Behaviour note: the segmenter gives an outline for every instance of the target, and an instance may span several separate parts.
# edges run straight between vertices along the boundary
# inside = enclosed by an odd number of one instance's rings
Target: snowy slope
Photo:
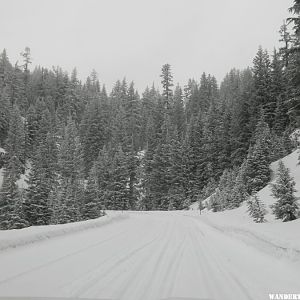
[[[288,257],[292,259],[300,259],[300,219],[290,222],[284,223],[280,220],[275,220],[274,216],[271,212],[270,205],[276,201],[271,194],[270,184],[269,184],[257,193],[266,206],[268,213],[266,217],[267,222],[262,224],[256,224],[249,216],[247,212],[247,206],[245,202],[240,208],[216,213],[205,211],[201,217],[202,220],[211,226],[227,234],[242,240],[247,243],[266,252],[281,256]],[[300,166],[298,163],[299,150],[294,151],[294,152],[282,159],[284,163],[290,170],[291,175],[293,176],[296,183],[296,187],[297,191],[296,196],[300,198]],[[276,179],[276,172],[278,164],[278,161],[271,164],[271,168],[273,173],[272,182]],[[193,207],[197,207],[195,203]]]

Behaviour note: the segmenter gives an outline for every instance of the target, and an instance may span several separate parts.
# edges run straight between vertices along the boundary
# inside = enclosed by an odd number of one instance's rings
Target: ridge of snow
[[[116,212],[109,212],[109,214],[99,218],[91,220],[69,223],[65,224],[51,225],[36,226],[28,227],[23,229],[5,230],[0,230],[0,251],[6,250],[6,249],[19,247],[45,240],[70,234],[89,229],[97,228],[115,222],[121,221],[128,218],[130,216],[127,214]]]

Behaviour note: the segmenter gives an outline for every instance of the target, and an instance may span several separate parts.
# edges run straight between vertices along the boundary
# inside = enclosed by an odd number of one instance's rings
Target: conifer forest
[[[15,229],[36,225],[59,224],[98,218],[108,210],[185,210],[195,201],[200,202],[213,194],[206,206],[213,211],[220,211],[239,207],[243,201],[249,201],[249,208],[258,222],[263,221],[264,215],[260,200],[255,194],[269,182],[271,177],[270,163],[288,155],[295,147],[290,138],[291,133],[300,126],[300,0],[295,0],[290,10],[291,17],[280,27],[278,37],[282,46],[269,52],[259,45],[251,66],[243,70],[231,69],[222,81],[218,83],[213,74],[202,73],[201,78],[189,79],[184,86],[177,85],[172,79],[177,67],[167,63],[157,70],[161,80],[161,87],[149,86],[142,91],[137,91],[134,82],[121,77],[109,91],[94,69],[85,81],[80,79],[75,68],[70,75],[60,67],[46,68],[42,66],[32,67],[32,56],[29,46],[22,51],[18,62],[11,62],[5,48],[0,55],[0,166],[3,170],[3,181],[0,193],[0,229]],[[278,218],[292,220],[296,218],[297,205],[293,196],[293,183],[290,184],[292,207],[289,212],[280,210],[280,204],[274,206],[274,212]],[[287,170],[281,164],[281,170],[289,181]],[[26,178],[23,186],[17,185],[21,178]],[[280,192],[274,187],[274,196]],[[248,200],[251,195],[256,197]]]

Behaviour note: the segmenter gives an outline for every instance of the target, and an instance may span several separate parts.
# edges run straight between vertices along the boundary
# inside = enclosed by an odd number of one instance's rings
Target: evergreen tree
[[[288,30],[288,25],[286,21],[285,20],[283,24],[280,28],[280,32],[279,30],[280,36],[280,42],[283,42],[283,46],[279,48],[279,53],[282,58],[284,65],[285,68],[287,68],[289,63],[290,46],[292,39],[290,34]]]
[[[103,148],[106,141],[106,123],[104,119],[104,115],[105,111],[101,109],[101,103],[99,98],[93,98],[87,105],[85,109],[84,115],[80,127],[80,134],[84,152],[85,171],[86,175],[92,166],[93,162],[97,159],[99,151]]]
[[[241,203],[248,199],[249,195],[247,192],[247,188],[245,182],[245,163],[243,163],[239,170],[235,180],[235,182],[234,186],[232,190],[231,201],[229,209],[230,208],[234,208],[239,207]]]
[[[239,90],[236,101],[232,103],[231,112],[232,117],[230,127],[230,137],[231,135],[230,143],[232,151],[231,152],[231,157],[232,165],[240,166],[245,158],[246,158],[252,132],[251,123],[251,109],[250,105],[252,101],[253,87],[253,77],[252,72],[248,69],[247,69],[240,73],[240,85]]]
[[[209,205],[214,213],[215,212],[216,212],[224,210],[224,203],[222,197],[222,195],[218,187],[215,191],[215,193],[211,195],[209,201]]]
[[[273,57],[271,65],[270,78],[271,76],[270,91],[270,97],[269,101],[270,102],[265,105],[265,112],[266,120],[271,128],[272,128],[276,125],[275,121],[277,109],[277,105],[280,98],[285,97],[285,91],[286,89],[284,77],[283,68],[282,62],[277,51],[275,50],[274,49]],[[286,118],[287,120],[287,115],[284,115]]]
[[[100,206],[99,191],[100,193],[97,178],[97,173],[96,166],[94,163],[94,165],[90,171],[84,196],[84,202],[83,215],[84,219],[92,219],[100,217],[103,214]]]
[[[277,99],[276,107],[275,112],[275,117],[274,124],[273,128],[276,134],[281,135],[286,129],[287,128],[289,123],[288,116],[287,112],[288,112],[285,102],[282,96],[279,96]]]
[[[270,179],[270,173],[269,164],[271,163],[270,156],[270,133],[268,125],[262,120],[257,124],[255,135],[254,134],[255,143],[249,150],[245,166],[245,181],[247,188],[248,195],[258,191],[261,189],[267,184]]]
[[[299,0],[294,0],[294,4],[289,10],[293,15],[292,17],[288,18],[288,22],[292,23],[294,32],[292,36],[293,41],[291,46],[288,52],[288,65],[286,69],[286,74],[288,82],[288,89],[289,91],[286,103],[288,108],[288,113],[290,121],[291,126],[295,127],[299,126],[300,122],[299,118],[300,114],[300,103],[299,99],[300,95],[300,88],[299,90],[300,82],[300,34],[299,36],[300,28],[300,17]]]
[[[268,111],[269,106],[272,101],[271,92],[271,64],[269,56],[266,50],[263,50],[261,46],[260,46],[256,55],[253,61],[253,75],[254,81],[255,95],[253,98],[253,102],[251,106],[251,110],[252,128],[254,128],[258,120],[261,109]],[[267,122],[270,127],[271,124],[271,118],[268,117]]]
[[[28,224],[24,218],[23,209],[22,197],[17,185],[17,181],[19,178],[19,167],[20,163],[16,156],[11,156],[5,169],[4,173],[4,177],[2,186],[0,190],[0,229],[17,229],[22,228],[28,226]]]
[[[32,162],[31,169],[28,180],[28,187],[26,193],[25,206],[26,218],[31,225],[45,225],[49,224],[51,216],[50,196],[52,191],[54,190],[57,184],[57,153],[55,137],[50,133],[48,133],[45,140],[40,142]]]
[[[173,92],[172,91],[173,81],[173,77],[171,71],[171,66],[168,64],[164,64],[162,67],[161,74],[162,75],[160,75],[162,79],[161,83],[163,87],[163,94],[162,94],[164,98],[164,108],[166,109],[170,109],[172,105],[171,99],[172,99]]]
[[[253,218],[256,223],[261,223],[265,222],[265,218],[266,212],[264,204],[261,201],[258,195],[256,193],[254,196],[249,199],[247,203],[248,205],[248,211],[249,215]]]
[[[4,145],[4,141],[6,140],[9,127],[10,115],[11,108],[10,101],[9,97],[6,91],[6,89],[3,89],[2,93],[0,90],[0,146],[2,146]]]
[[[177,129],[178,135],[181,139],[186,129],[185,118],[184,106],[183,101],[183,96],[182,91],[179,85],[177,85],[174,92],[174,105],[172,111],[172,122],[173,126]]]
[[[10,98],[11,94],[11,86],[12,78],[13,68],[10,62],[9,61],[6,50],[4,49],[2,53],[0,55],[0,91],[4,92],[3,91],[3,89],[6,88],[8,89],[7,92]]]
[[[111,173],[111,180],[109,184],[109,197],[112,203],[112,209],[123,210],[129,210],[128,187],[128,172],[126,164],[127,160],[126,155],[122,150],[121,146],[119,146],[113,158],[111,168],[112,166]]]
[[[170,171],[169,173],[170,167],[170,148],[168,143],[162,143],[157,146],[153,158],[151,179],[152,183],[153,202],[153,209],[164,210],[168,209],[169,205],[168,198],[168,192],[170,181]]]
[[[296,192],[295,187],[295,183],[293,179],[290,175],[289,170],[282,161],[279,161],[277,173],[277,178],[275,184],[272,184],[272,194],[278,201],[272,206],[273,212],[277,219],[282,219],[284,222],[293,220],[297,218],[297,214],[299,207],[297,203],[297,200],[294,194]]]
[[[19,163],[19,174],[23,173],[24,172],[25,160],[25,138],[24,121],[21,116],[19,110],[17,106],[13,106],[10,115],[9,128],[7,137],[6,142],[6,148],[8,160],[13,156],[16,156],[17,160]]]
[[[83,184],[84,174],[83,157],[82,148],[79,139],[74,121],[69,117],[67,125],[64,131],[64,135],[58,156],[59,167],[60,173],[60,185],[58,188],[58,194],[63,194],[65,198],[61,201],[63,201],[65,206],[64,219],[65,222],[72,222],[80,219],[81,215],[82,207],[82,202],[80,198],[83,194]]]

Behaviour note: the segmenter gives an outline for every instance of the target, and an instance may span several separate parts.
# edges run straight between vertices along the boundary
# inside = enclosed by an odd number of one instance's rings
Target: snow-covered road
[[[236,300],[251,299],[255,300],[269,299],[268,293],[300,293],[300,273],[299,264],[274,257],[223,233],[209,226],[192,212],[130,212],[128,218],[122,218],[105,226],[85,230],[18,247],[14,249],[7,249],[0,252],[0,297],[23,297],[27,296],[44,297],[56,297],[141,300],[170,299],[221,299]]]

